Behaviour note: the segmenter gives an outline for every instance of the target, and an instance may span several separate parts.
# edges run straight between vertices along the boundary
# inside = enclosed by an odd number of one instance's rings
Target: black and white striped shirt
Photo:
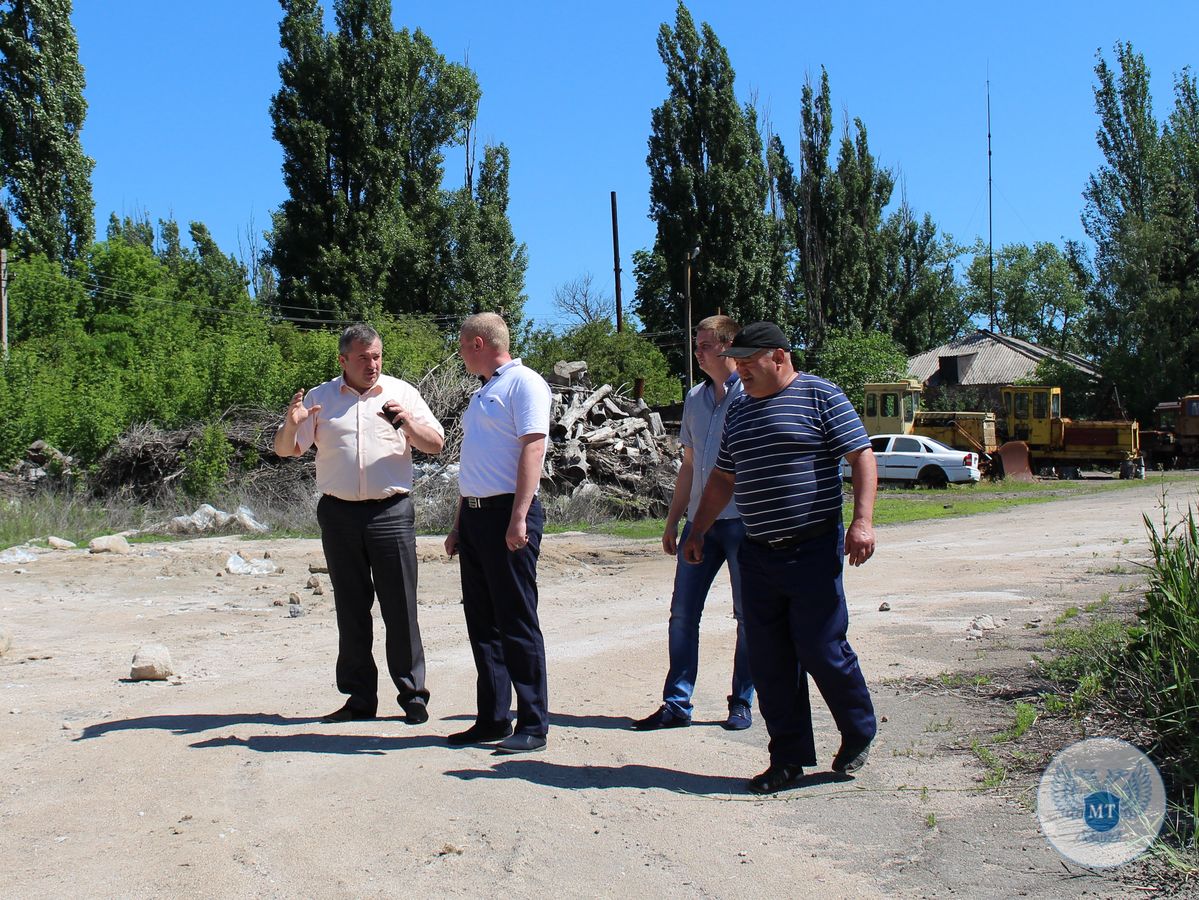
[[[837,384],[800,372],[786,388],[766,398],[741,397],[729,410],[716,467],[735,475],[735,501],[749,536],[764,539],[787,536],[807,526],[840,518],[842,490],[838,464],[846,454],[870,446],[868,436],[855,410]]]

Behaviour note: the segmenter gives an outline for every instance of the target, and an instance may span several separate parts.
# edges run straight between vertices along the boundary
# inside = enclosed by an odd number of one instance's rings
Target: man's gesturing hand
[[[308,416],[320,410],[321,406],[318,404],[308,408],[303,405],[304,391],[299,389],[294,395],[287,411],[287,417],[291,424],[298,426],[308,418]]]

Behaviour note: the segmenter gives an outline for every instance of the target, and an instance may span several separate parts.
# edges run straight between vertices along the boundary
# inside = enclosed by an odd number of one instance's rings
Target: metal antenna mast
[[[988,167],[988,257],[989,267],[988,290],[988,302],[990,314],[990,331],[995,332],[997,313],[995,306],[993,285],[994,269],[993,244],[992,187],[992,157],[989,76],[986,83],[987,127]]]

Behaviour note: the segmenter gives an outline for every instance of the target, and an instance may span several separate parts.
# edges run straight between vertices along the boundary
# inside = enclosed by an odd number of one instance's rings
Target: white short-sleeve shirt
[[[379,415],[386,401],[394,400],[406,410],[413,421],[430,425],[443,435],[443,429],[416,388],[406,381],[381,374],[375,385],[361,394],[345,383],[342,376],[313,388],[302,401],[306,407],[322,406],[317,413],[308,417],[297,429],[296,445],[301,454],[316,443],[316,478],[318,491],[349,501],[374,500],[411,491],[413,484],[413,468],[411,447],[405,435]]]
[[[518,463],[521,449],[520,438],[530,435],[548,436],[551,401],[550,387],[540,375],[522,364],[521,359],[513,359],[499,368],[495,374],[473,394],[463,418],[464,433],[460,459],[459,486],[461,496],[483,497],[515,493]]]

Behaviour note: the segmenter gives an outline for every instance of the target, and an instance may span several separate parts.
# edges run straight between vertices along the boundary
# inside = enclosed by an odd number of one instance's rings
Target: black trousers
[[[477,723],[488,725],[509,721],[512,691],[517,697],[516,733],[544,736],[548,730],[548,693],[544,643],[539,623],[536,568],[544,525],[544,511],[535,497],[526,518],[528,545],[516,552],[507,549],[505,538],[511,514],[511,504],[478,508],[463,506],[459,519],[459,555],[465,619],[477,671]]]
[[[379,501],[349,502],[326,494],[318,503],[317,515],[334,595],[339,636],[336,676],[338,690],[350,697],[349,703],[356,709],[372,715],[377,711],[377,669],[372,652],[373,634],[372,609],[376,595],[386,630],[386,660],[401,705],[427,700],[424,654],[417,618],[417,570],[413,503],[408,495],[398,495]]]
[[[844,740],[850,742],[872,739],[877,729],[873,704],[856,656],[847,640],[848,615],[842,581],[844,532],[840,527],[834,532],[810,539],[793,548],[773,550],[745,540],[739,552],[743,597],[742,601],[753,679],[770,739],[769,751],[772,764],[817,765],[807,679],[810,675],[820,691]]]

